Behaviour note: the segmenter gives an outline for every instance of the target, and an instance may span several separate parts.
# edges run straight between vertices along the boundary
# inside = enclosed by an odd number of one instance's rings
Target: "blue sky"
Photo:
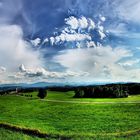
[[[0,79],[0,84],[11,83],[20,83],[27,82],[31,83],[38,82],[48,82],[71,83],[75,82],[80,83],[92,82],[90,83],[103,82],[139,82],[140,80],[140,56],[139,58],[140,50],[140,15],[139,17],[140,9],[140,4],[139,0],[124,0],[123,2],[120,0],[76,0],[54,0],[56,1],[48,0],[0,0]]]

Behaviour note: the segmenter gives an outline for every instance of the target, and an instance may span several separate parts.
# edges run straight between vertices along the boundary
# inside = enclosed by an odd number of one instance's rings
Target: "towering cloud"
[[[40,53],[37,51],[33,51],[29,43],[23,39],[23,33],[21,27],[16,25],[1,25],[0,28],[0,66],[1,66],[0,70],[1,72],[5,72],[5,74],[1,74],[0,77],[1,81],[3,78],[4,82],[3,80],[4,83],[9,81],[11,79],[13,83],[15,79],[15,76],[17,79],[17,74],[19,78],[20,77],[17,72],[18,72],[18,66],[21,64],[25,64],[26,66],[31,68],[40,67],[44,64],[42,62],[40,59]],[[24,71],[24,67],[22,66],[21,68],[23,72]]]
[[[42,62],[39,59],[39,52],[36,52],[32,50],[30,44],[26,41],[23,38],[23,34],[22,30],[19,26],[15,25],[2,25],[4,26],[0,26],[0,43],[1,41],[0,48],[0,54],[1,52],[0,59],[0,66],[4,66],[9,71],[13,70],[12,71],[16,70],[16,69],[19,65],[23,63],[24,64],[30,67],[33,67],[40,66]]]

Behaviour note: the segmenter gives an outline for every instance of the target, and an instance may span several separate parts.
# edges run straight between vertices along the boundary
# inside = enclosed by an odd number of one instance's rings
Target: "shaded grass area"
[[[36,97],[36,93],[31,93],[33,94],[33,98],[18,96],[8,96],[10,95],[0,97],[0,122],[4,122],[13,125],[31,129],[35,129],[43,133],[53,136],[58,136],[76,139],[81,138],[89,139],[92,138],[96,138],[117,139],[115,138],[123,139],[126,137],[127,139],[132,137],[136,139],[140,138],[139,134],[140,122],[140,104],[98,104],[94,105],[88,104],[76,104],[60,103],[50,102],[44,101],[47,99],[41,100]],[[59,94],[58,92],[49,92],[48,95],[48,99],[62,100],[72,100],[72,92],[63,93]],[[128,100],[132,100],[133,97],[139,99],[139,96],[133,96],[128,98]],[[94,100],[100,100],[104,101],[104,99],[84,99],[87,100],[92,100],[94,103]],[[114,99],[107,99],[109,100],[114,101]],[[83,100],[82,98],[78,100]],[[121,98],[117,100],[122,100]],[[76,100],[78,99],[73,99]]]
[[[16,132],[12,130],[9,130],[4,128],[0,128],[0,140],[46,140],[44,138],[40,138],[32,136],[27,135],[21,132]]]
[[[28,135],[40,137],[38,138],[46,138],[50,136],[46,134],[39,131],[40,130],[35,129],[31,129],[17,126],[6,123],[0,123],[0,128],[2,128],[16,132],[20,132]]]

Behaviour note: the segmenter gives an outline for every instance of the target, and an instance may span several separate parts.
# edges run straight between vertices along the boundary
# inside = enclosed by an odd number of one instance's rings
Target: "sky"
[[[139,17],[140,9],[140,1],[138,0],[86,0],[34,0],[0,0],[0,84],[23,83],[35,83],[39,82],[62,83],[64,84],[69,83],[92,83],[94,84],[102,82],[106,83],[115,82],[140,82],[140,15]]]

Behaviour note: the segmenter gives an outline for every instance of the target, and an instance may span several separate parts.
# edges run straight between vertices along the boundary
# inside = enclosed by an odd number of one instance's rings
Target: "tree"
[[[128,97],[128,91],[125,87],[124,89],[122,85],[116,85],[115,89],[114,90],[113,95],[118,98]]]
[[[80,88],[76,88],[75,90],[75,94],[74,97],[77,98],[82,98],[84,95],[84,90]]]
[[[85,87],[81,88],[77,88],[75,89],[75,93],[74,97],[77,98],[84,98],[82,97],[87,98],[93,97],[94,93],[94,88],[92,87]]]
[[[41,88],[40,88],[37,96],[42,99],[44,99],[47,95],[47,91],[45,89]]]
[[[93,97],[94,93],[94,88],[92,87],[85,87],[84,90],[84,97],[87,98]]]

